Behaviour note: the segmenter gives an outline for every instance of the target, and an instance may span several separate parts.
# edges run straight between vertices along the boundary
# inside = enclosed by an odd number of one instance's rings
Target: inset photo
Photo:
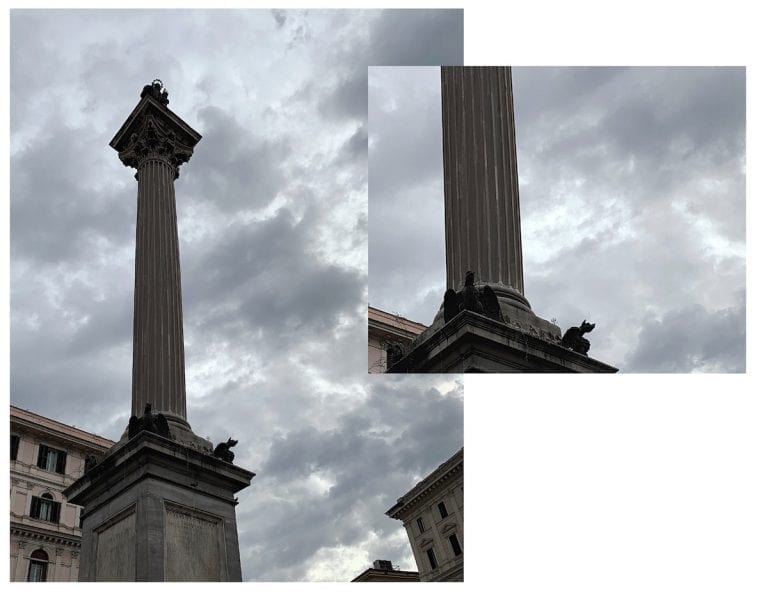
[[[489,372],[541,372],[644,373],[746,372],[746,236],[745,67],[570,67],[446,66],[441,67],[369,67],[369,264],[368,373]]]

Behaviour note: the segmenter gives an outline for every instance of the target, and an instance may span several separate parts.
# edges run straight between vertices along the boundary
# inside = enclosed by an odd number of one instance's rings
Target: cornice
[[[74,535],[67,535],[59,532],[46,530],[17,523],[12,522],[10,526],[10,531],[11,537],[20,540],[45,542],[79,549],[81,545],[81,538]]]
[[[455,455],[445,462],[407,493],[398,499],[397,503],[386,512],[389,517],[403,520],[406,513],[417,507],[427,499],[427,497],[437,492],[449,483],[456,481],[458,477],[463,476],[463,447]]]
[[[109,448],[95,442],[68,434],[64,431],[51,428],[44,425],[11,415],[11,432],[18,428],[17,434],[22,435],[22,431],[26,431],[30,435],[40,438],[52,438],[57,441],[61,445],[73,447],[82,451],[95,451],[103,454]]]

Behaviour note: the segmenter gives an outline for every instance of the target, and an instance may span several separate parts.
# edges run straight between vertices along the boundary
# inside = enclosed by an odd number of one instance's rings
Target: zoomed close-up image
[[[488,372],[682,373],[745,372],[746,334],[746,224],[745,69],[741,67],[561,67],[441,66],[369,68],[369,373]]]

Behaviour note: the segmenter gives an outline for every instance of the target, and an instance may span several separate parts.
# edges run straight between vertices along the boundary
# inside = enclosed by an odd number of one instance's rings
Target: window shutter
[[[40,514],[40,497],[32,497],[31,507],[30,512],[30,517],[35,518],[39,518]]]
[[[10,445],[11,453],[11,460],[16,460],[17,458],[20,439],[19,436],[11,435],[11,447]]]
[[[51,511],[50,522],[59,523],[60,509],[61,504],[58,502],[53,502],[51,505]]]
[[[47,468],[47,464],[48,450],[49,450],[45,445],[40,445],[39,450],[37,464],[38,467],[43,469]]]
[[[57,456],[56,468],[56,472],[62,474],[65,472],[66,458],[67,454],[63,451],[58,451]]]

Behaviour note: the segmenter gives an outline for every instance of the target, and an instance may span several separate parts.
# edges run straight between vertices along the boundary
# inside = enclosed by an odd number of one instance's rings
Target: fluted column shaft
[[[474,271],[476,280],[513,289],[524,294],[518,179],[516,156],[511,67],[445,67],[441,68],[447,286],[456,289],[463,287],[466,270]]]
[[[132,415],[141,416],[146,403],[151,403],[154,410],[186,420],[185,372],[180,267],[174,183],[177,168],[166,159],[153,158],[142,161],[137,170],[138,190],[138,210],[137,214],[134,311],[132,409]]]

